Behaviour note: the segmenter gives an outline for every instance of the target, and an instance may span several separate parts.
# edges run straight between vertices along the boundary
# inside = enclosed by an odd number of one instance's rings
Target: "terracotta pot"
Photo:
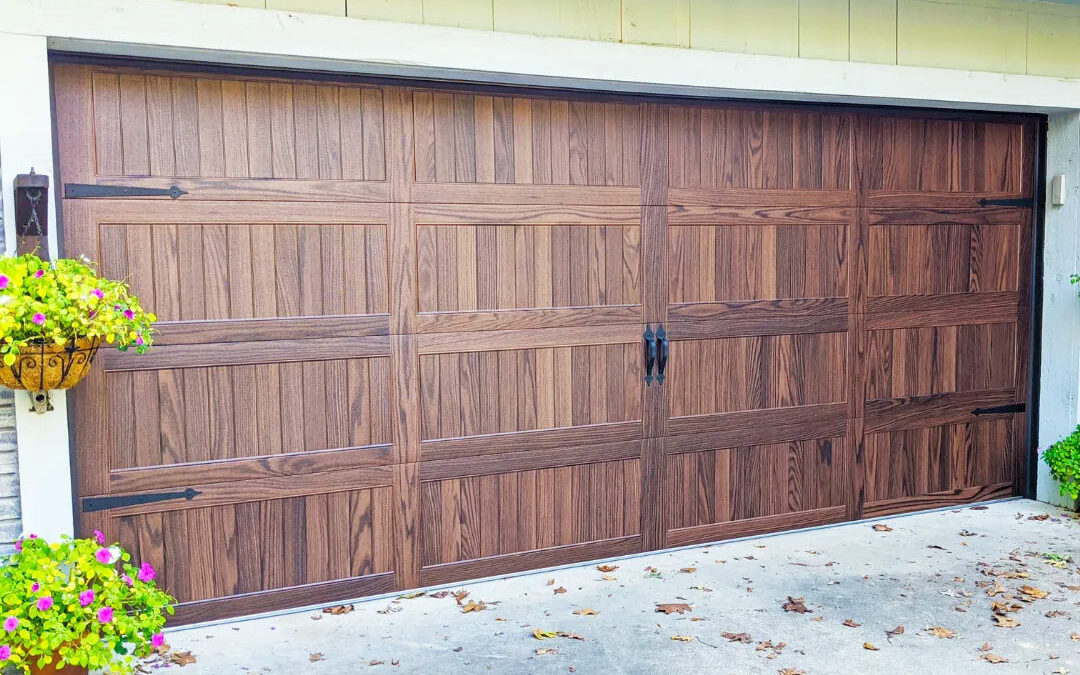
[[[0,385],[13,389],[36,391],[46,391],[56,389],[67,389],[78,383],[89,371],[93,359],[101,342],[101,338],[87,338],[83,337],[62,345],[51,343],[41,343],[24,347],[14,363],[10,366],[0,366]]]
[[[88,675],[88,668],[70,665],[57,669],[53,663],[43,669],[40,669],[35,666],[31,666],[30,671],[31,675]]]

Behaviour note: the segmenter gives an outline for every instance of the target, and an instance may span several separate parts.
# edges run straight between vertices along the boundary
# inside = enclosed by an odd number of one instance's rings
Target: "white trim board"
[[[658,94],[964,108],[1040,112],[1080,108],[1080,80],[1076,79],[754,55],[502,33],[163,0],[2,0],[3,31],[47,37],[51,49],[117,55],[297,69]]]

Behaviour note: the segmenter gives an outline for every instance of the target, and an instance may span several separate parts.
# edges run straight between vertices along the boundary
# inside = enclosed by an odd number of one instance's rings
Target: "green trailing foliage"
[[[1060,493],[1075,500],[1080,498],[1080,425],[1071,434],[1051,445],[1043,454],[1043,459],[1049,467],[1053,478],[1060,483]]]

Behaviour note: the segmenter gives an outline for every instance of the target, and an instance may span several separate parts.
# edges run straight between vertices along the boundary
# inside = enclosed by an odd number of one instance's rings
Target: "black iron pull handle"
[[[653,378],[652,373],[657,356],[657,347],[654,334],[651,327],[647,326],[643,334],[645,363],[645,370],[644,381],[648,387],[651,383]]]
[[[657,366],[657,374],[656,379],[659,384],[663,384],[665,380],[665,374],[669,353],[669,342],[664,328],[661,324],[657,330],[655,342],[658,344],[659,354]]]

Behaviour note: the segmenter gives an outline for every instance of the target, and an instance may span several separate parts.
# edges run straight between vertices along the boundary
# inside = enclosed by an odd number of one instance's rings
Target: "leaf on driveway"
[[[344,605],[338,605],[321,609],[323,614],[340,615],[351,613],[354,609],[353,604],[346,604]]]
[[[989,597],[995,597],[996,595],[1005,593],[1008,589],[1003,585],[995,578],[993,587],[987,588],[986,592]]]
[[[482,611],[488,607],[483,601],[479,601],[469,600],[466,604],[462,606],[462,613],[466,613]]]
[[[615,581],[618,579],[614,576],[609,574],[603,574],[601,578],[602,580],[607,581]]]
[[[980,656],[981,659],[993,664],[1008,663],[1007,659],[1001,656],[991,653],[985,653]]]
[[[461,605],[464,599],[469,595],[469,591],[463,590],[455,591],[452,594],[456,601],[458,605]]]
[[[696,571],[696,567],[684,567],[679,570],[682,573],[692,573]]]
[[[555,578],[551,578],[547,580],[545,584],[546,586],[550,586],[554,585],[555,581]]]
[[[998,614],[994,614],[995,627],[1010,628],[1020,626],[1021,624],[1009,617]]]
[[[877,647],[869,642],[864,642],[863,645],[863,649],[873,651],[877,651],[880,649]]]
[[[1049,594],[1048,592],[1032,586],[1024,585],[1019,588],[1020,592],[1025,595],[1037,599],[1041,599],[1046,598]]]
[[[537,648],[535,651],[536,655],[540,655],[557,654],[558,650],[554,648]]]
[[[904,634],[905,630],[904,625],[899,625],[892,630],[886,632],[887,638],[891,640],[891,638]]]
[[[857,623],[852,619],[848,618],[843,621],[842,625],[848,627],[853,628],[857,628],[862,624]]]
[[[806,671],[791,667],[793,668],[783,668],[778,671],[778,675],[807,675]]]
[[[872,530],[879,532],[890,532],[894,529],[883,523],[879,523],[872,526]]]
[[[599,613],[595,610],[587,607],[572,611],[573,614],[583,616],[597,615]]]
[[[596,569],[601,572],[606,573],[612,572],[618,569],[618,565],[606,564],[596,565]]]
[[[1074,632],[1070,634],[1070,639],[1073,641],[1080,641],[1080,634]]]
[[[988,652],[992,650],[992,647],[990,643],[986,642],[984,642],[982,646],[978,648],[978,651],[983,652]]]
[[[686,603],[657,603],[655,611],[664,613],[668,615],[675,613],[681,614],[692,610],[691,606]]]
[[[722,632],[722,636],[730,642],[739,642],[743,644],[749,644],[753,641],[751,635],[747,633]]]
[[[690,590],[698,590],[706,592],[711,592],[714,590],[709,587],[701,585],[690,586]]]
[[[322,653],[311,653],[309,656],[309,662],[313,662],[312,663],[320,661],[324,661],[326,659]]]
[[[425,591],[415,591],[413,592],[406,593],[398,596],[398,599],[414,599],[425,595]]]
[[[539,640],[543,639],[547,639],[554,638],[558,636],[558,631],[548,631],[538,628],[534,628],[532,633],[535,638]]]
[[[554,595],[555,594],[565,594],[568,590],[564,587],[561,586],[553,590]]]
[[[785,612],[793,612],[802,614],[809,613],[813,612],[805,606],[805,599],[801,597],[796,598],[788,595],[787,601],[781,605]]]
[[[670,639],[674,641],[686,642],[690,642],[694,640],[694,636],[682,635],[673,635]]]
[[[190,651],[176,651],[171,653],[169,660],[174,664],[182,667],[187,665],[196,663],[196,659]]]
[[[956,635],[955,631],[942,626],[932,626],[927,629],[931,634],[941,639],[953,639]]]

